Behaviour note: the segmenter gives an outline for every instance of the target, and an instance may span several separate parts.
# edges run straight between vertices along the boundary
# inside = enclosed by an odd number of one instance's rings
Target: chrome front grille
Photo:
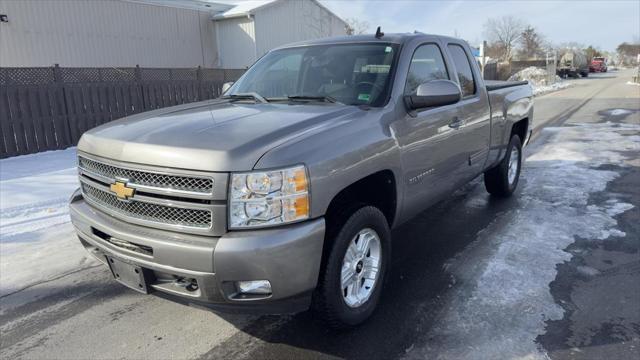
[[[228,175],[224,173],[210,173],[177,169],[157,168],[152,166],[123,163],[100,158],[92,155],[81,153],[78,160],[79,178],[84,199],[94,208],[126,222],[163,229],[201,235],[216,236],[222,235],[226,230],[226,190]],[[132,194],[122,198],[118,197],[112,185],[128,188]]]
[[[82,183],[82,190],[84,198],[100,207],[105,207],[110,210],[125,216],[147,221],[179,226],[207,229],[211,228],[212,224],[212,210],[181,208],[173,207],[133,200],[125,202],[120,200],[114,195],[99,188],[86,183]]]
[[[80,156],[78,164],[80,169],[85,171],[105,178],[114,179],[126,179],[129,184],[134,184],[148,187],[166,189],[167,191],[184,192],[190,192],[206,194],[212,194],[214,183],[212,178],[189,176],[180,176],[137,170],[114,166]]]

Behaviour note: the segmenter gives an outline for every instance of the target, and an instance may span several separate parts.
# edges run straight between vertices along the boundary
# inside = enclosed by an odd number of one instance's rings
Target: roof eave
[[[230,19],[237,18],[245,17],[249,17],[253,16],[253,12],[243,12],[245,13],[240,13],[228,15],[225,15],[215,14],[210,17],[210,19],[214,21]]]

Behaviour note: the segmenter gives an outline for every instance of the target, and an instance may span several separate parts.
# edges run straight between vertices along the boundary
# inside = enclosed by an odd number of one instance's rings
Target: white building
[[[270,49],[287,43],[316,38],[344,35],[346,23],[316,0],[276,0],[246,1],[235,4],[203,0],[53,0],[0,0],[0,14],[6,15],[7,22],[0,22],[0,67],[27,67],[59,65],[63,67],[128,67],[138,65],[142,67],[196,67],[243,68],[248,66]]]

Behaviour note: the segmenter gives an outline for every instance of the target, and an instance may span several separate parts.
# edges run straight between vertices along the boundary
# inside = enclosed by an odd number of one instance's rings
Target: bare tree
[[[584,52],[587,58],[588,63],[590,63],[593,58],[596,57],[602,56],[602,53],[597,49],[590,45],[586,49],[585,47]]]
[[[637,61],[637,56],[640,55],[640,43],[632,44],[626,43],[628,42],[624,42],[618,46],[616,50],[620,58],[620,62],[625,65],[634,65],[638,64]]]
[[[486,21],[484,25],[485,36],[492,43],[503,49],[500,59],[504,61],[508,61],[512,59],[516,45],[520,39],[525,28],[525,25],[523,21],[513,16],[504,16],[500,18],[491,18]]]
[[[544,41],[543,37],[539,34],[535,28],[531,26],[527,26],[523,31],[520,38],[520,56],[525,59],[531,59],[539,57],[543,55],[544,53],[543,45]]]
[[[346,18],[345,21],[347,25],[345,30],[347,35],[356,35],[363,34],[367,32],[368,32],[370,26],[368,22],[366,21],[362,21],[355,18]]]
[[[484,50],[484,54],[488,57],[492,59],[501,59],[504,55],[505,50],[503,45],[499,43],[492,42],[488,42]]]

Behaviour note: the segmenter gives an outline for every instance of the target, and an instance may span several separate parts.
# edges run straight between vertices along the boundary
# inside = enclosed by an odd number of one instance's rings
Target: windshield
[[[390,79],[398,45],[382,43],[359,44],[319,45],[283,49],[270,52],[262,58],[253,66],[228,91],[224,96],[252,93],[257,94],[268,101],[284,100],[291,101],[327,99],[350,105],[359,105],[382,106],[386,103],[390,89]]]

